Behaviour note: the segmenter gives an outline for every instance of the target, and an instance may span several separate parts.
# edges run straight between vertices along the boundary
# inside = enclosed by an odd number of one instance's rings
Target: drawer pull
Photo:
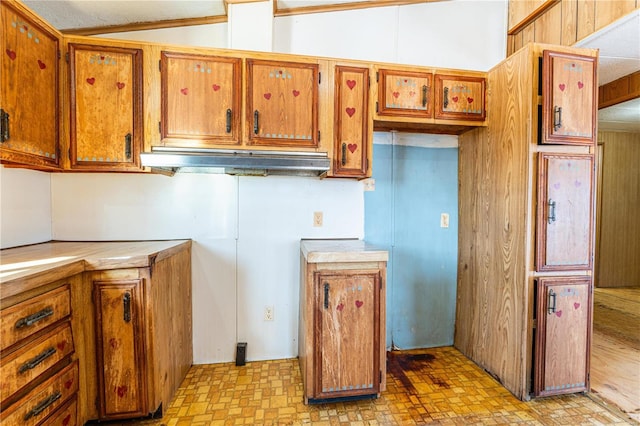
[[[226,133],[231,133],[232,127],[232,111],[231,109],[227,109],[226,114]]]
[[[329,308],[329,297],[330,287],[329,283],[325,282],[324,285],[324,308],[327,309]]]
[[[40,402],[31,410],[24,416],[23,420],[26,421],[38,415],[55,402],[63,396],[58,390],[54,393]]]
[[[422,107],[426,107],[428,101],[427,94],[428,87],[425,85],[423,85],[422,88]]]
[[[52,315],[53,315],[54,311],[52,307],[48,307],[38,312],[18,320],[15,325],[15,328],[18,329],[25,327],[30,326]]]
[[[29,370],[33,369],[49,357],[56,353],[56,349],[54,347],[50,347],[32,359],[32,360],[28,361],[19,368],[19,373],[22,374]]]

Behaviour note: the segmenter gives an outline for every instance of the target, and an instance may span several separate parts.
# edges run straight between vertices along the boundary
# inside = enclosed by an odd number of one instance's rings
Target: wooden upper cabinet
[[[593,181],[594,157],[590,154],[561,154],[539,153],[539,160],[536,247],[536,270],[541,271],[588,270],[592,269],[593,247]]]
[[[433,118],[433,87],[432,83],[433,75],[429,72],[423,72],[403,71],[384,69],[379,69],[377,77],[378,83],[378,93],[377,114],[381,116],[390,116],[424,118]]]
[[[334,134],[335,138],[334,151],[333,175],[341,177],[366,177],[368,169],[368,162],[370,146],[370,138],[368,106],[368,92],[369,72],[368,68],[336,66],[335,71],[335,91]]]
[[[267,146],[276,146],[310,148],[317,148],[319,143],[318,124],[318,104],[319,68],[317,63],[308,63],[273,61],[253,59],[247,59],[247,84],[246,117],[248,144]]]
[[[71,169],[93,171],[140,171],[139,155],[143,141],[142,76],[142,50],[100,45],[86,45],[69,43],[70,61],[70,149]]]
[[[542,89],[543,106],[542,119],[542,144],[558,144],[591,145],[595,143],[597,86],[596,73],[597,66],[595,57],[555,52],[546,50],[543,52]]]
[[[589,391],[589,360],[592,316],[591,279],[586,277],[561,277],[539,278],[537,285],[537,315],[536,350],[534,373],[534,396],[544,396]]]
[[[10,2],[2,1],[0,5],[1,19],[2,46],[0,100],[0,159],[4,162],[19,164],[41,169],[57,169],[59,165],[59,112],[58,108],[59,90],[58,70],[60,38],[56,31],[33,19]]]
[[[482,121],[485,119],[485,79],[480,77],[472,77],[435,74],[435,119],[475,120]]]
[[[203,146],[225,144],[236,145],[240,143],[241,94],[241,83],[240,79],[241,59],[235,58],[165,52],[163,51],[161,55],[162,139],[163,144],[169,146]]]

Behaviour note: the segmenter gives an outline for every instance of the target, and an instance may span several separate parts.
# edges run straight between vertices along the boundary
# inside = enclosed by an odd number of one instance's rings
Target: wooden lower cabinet
[[[143,377],[145,359],[144,354],[144,306],[143,283],[141,279],[128,280],[94,281],[96,310],[99,405],[100,418],[122,418],[144,416],[147,412],[146,384]]]
[[[582,277],[561,277],[539,278],[537,282],[537,324],[535,346],[534,396],[544,396],[587,391],[589,387],[589,363],[592,316],[592,282],[589,276]]]
[[[371,397],[379,396],[385,388],[386,360],[385,335],[385,292],[387,252],[365,246],[361,240],[341,240],[337,243],[331,240],[319,241],[307,240],[302,242],[302,269],[300,299],[299,355],[304,387],[304,402],[309,403],[348,398]]]
[[[103,270],[87,273],[87,283],[93,286],[95,325],[95,341],[97,382],[96,399],[98,403],[97,420],[131,419],[152,415],[160,415],[168,405],[191,365],[193,358],[192,340],[191,279],[190,248],[183,247],[165,258],[152,258],[149,267],[125,269]]]

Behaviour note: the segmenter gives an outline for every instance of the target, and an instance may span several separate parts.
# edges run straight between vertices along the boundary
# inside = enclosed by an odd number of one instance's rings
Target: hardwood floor
[[[591,390],[604,400],[614,405],[640,424],[640,288],[596,288],[594,292],[594,305],[593,336],[591,362]]]

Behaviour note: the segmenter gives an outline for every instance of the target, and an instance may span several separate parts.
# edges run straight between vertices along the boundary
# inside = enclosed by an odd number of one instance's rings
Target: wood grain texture
[[[598,260],[596,287],[627,287],[640,285],[640,219],[637,213],[640,208],[640,170],[638,166],[640,159],[640,133],[600,132],[598,138],[603,145],[602,172],[600,208],[601,213],[599,226],[600,230],[597,254]]]
[[[508,34],[514,34],[520,31],[525,26],[534,20],[541,14],[545,12],[549,8],[560,0],[510,0],[508,7]]]
[[[598,102],[598,107],[599,109],[640,97],[640,70],[633,73],[622,77],[599,87]]]
[[[534,58],[530,46],[516,53],[488,73],[488,92],[487,103],[489,127],[464,134],[460,138],[459,162],[459,261],[455,345],[462,352],[499,379],[504,386],[521,399],[527,394],[524,363],[527,357],[527,301],[525,260],[526,252],[526,233],[529,228],[527,202],[532,190],[527,187],[529,170],[528,154],[530,130],[527,118],[532,116],[534,85]]]
[[[640,359],[637,354],[640,349],[640,287],[631,288],[596,288],[594,292],[593,337],[591,371],[591,385],[592,391],[610,403],[616,406],[636,421],[640,423]]]
[[[562,6],[559,2],[549,9],[535,21],[535,42],[559,45],[562,45],[562,35],[563,29],[562,20]]]

